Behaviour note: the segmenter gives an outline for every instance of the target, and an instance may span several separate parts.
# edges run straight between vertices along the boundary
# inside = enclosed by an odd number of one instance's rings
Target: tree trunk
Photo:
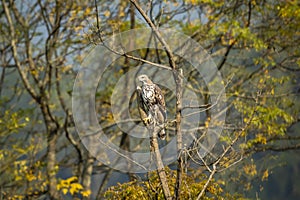
[[[94,160],[95,160],[89,153],[90,152],[86,152],[88,153],[85,165],[84,168],[84,172],[82,174],[82,185],[85,191],[86,190],[91,190],[91,180],[93,169]],[[91,199],[88,197],[84,197],[86,198],[82,198],[85,200]]]
[[[59,199],[59,195],[56,188],[57,184],[56,175],[56,167],[55,169],[56,161],[56,145],[58,136],[55,130],[51,130],[53,131],[49,131],[48,140],[47,159],[47,173],[49,184],[49,194],[51,199]]]

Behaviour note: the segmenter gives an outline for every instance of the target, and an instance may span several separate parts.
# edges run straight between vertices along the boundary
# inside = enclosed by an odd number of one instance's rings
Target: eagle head
[[[142,81],[143,86],[145,84],[152,84],[152,82],[148,77],[148,76],[144,74],[139,76],[138,75],[138,79],[141,83]]]

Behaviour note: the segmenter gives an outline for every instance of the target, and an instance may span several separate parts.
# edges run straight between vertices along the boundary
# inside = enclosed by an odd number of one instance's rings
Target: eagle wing
[[[155,84],[154,90],[156,101],[159,108],[160,114],[158,115],[160,123],[161,122],[165,122],[167,117],[166,109],[165,104],[164,95],[162,93],[161,89],[156,85]]]

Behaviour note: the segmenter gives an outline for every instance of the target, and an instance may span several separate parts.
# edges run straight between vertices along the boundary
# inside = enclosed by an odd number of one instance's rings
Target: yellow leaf
[[[16,176],[15,179],[17,181],[22,180],[22,176]]]
[[[59,185],[61,185],[61,187],[68,187],[69,185],[69,183],[65,180],[61,180]]]
[[[274,93],[274,87],[271,91],[271,95],[274,95],[275,91]]]
[[[268,169],[264,171],[263,175],[261,180],[263,181],[268,179],[269,174]]]
[[[119,14],[119,17],[124,17],[125,15],[125,14],[122,10]]]
[[[104,13],[104,16],[107,17],[110,15],[110,11],[108,10],[107,9]]]
[[[76,188],[71,187],[70,190],[71,195],[72,195],[76,192]]]
[[[63,194],[67,194],[68,190],[67,188],[63,188],[62,190]]]
[[[81,184],[77,183],[74,183],[70,186],[73,187],[79,190],[84,188],[83,187]]]
[[[30,174],[26,174],[26,179],[30,182],[34,180],[36,180],[36,178],[33,174],[29,173]]]
[[[85,13],[86,15],[90,14],[91,10],[90,7],[87,7],[86,11],[85,9]]]
[[[30,72],[32,75],[37,76],[38,75],[38,71],[36,69],[32,69]]]
[[[0,151],[0,159],[1,161],[4,157],[4,155],[3,151]]]
[[[89,197],[91,193],[91,191],[89,190],[85,190],[87,191],[82,191],[81,193],[83,197]]]
[[[72,177],[71,177],[66,180],[68,183],[69,184],[72,182],[77,181],[79,179],[75,176],[74,176]]]

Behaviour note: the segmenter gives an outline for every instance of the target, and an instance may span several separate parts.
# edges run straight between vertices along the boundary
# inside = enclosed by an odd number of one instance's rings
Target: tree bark
[[[82,174],[82,185],[85,191],[86,190],[91,190],[91,180],[93,169],[94,160],[95,160],[89,153],[89,152],[86,153],[88,154],[87,157],[86,162],[84,168],[84,172]],[[85,197],[82,199],[86,200],[90,199],[89,197]]]
[[[176,128],[177,146],[178,156],[176,184],[175,187],[175,197],[174,199],[178,200],[180,197],[182,178],[183,162],[181,153],[182,149],[182,140],[181,121],[182,99],[183,76],[183,72],[182,69],[180,69],[178,74],[174,74],[176,83]]]
[[[56,188],[57,184],[56,173],[55,164],[56,166],[56,145],[58,136],[56,132],[54,131],[50,131],[48,137],[48,142],[47,155],[47,173],[49,184],[49,194],[51,199],[59,199],[59,195]]]
[[[170,200],[172,199],[169,187],[167,180],[165,169],[161,156],[159,149],[158,141],[157,137],[159,130],[160,132],[160,127],[156,126],[151,130],[152,134],[150,139],[151,151],[154,155],[156,167],[157,167],[157,171],[162,187],[165,199]]]

